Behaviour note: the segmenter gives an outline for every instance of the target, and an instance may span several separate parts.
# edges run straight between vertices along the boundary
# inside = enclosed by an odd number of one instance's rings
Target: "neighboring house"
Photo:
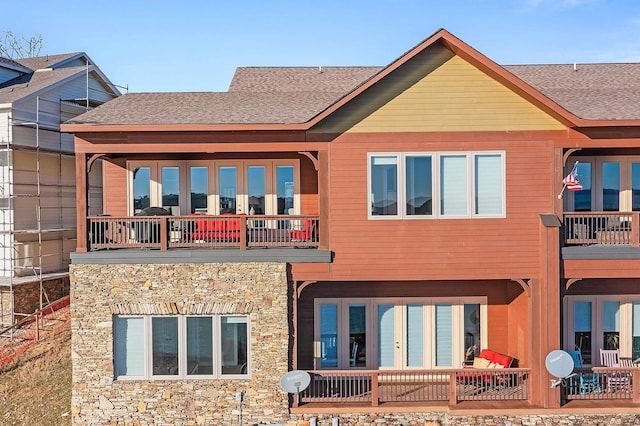
[[[48,303],[68,294],[68,276],[69,254],[76,247],[75,162],[73,148],[73,136],[60,132],[60,124],[121,94],[84,52],[12,60],[0,57],[0,255],[0,296],[1,330]],[[102,210],[100,165],[91,171],[90,204],[96,213]]]
[[[620,399],[617,413],[640,402],[636,372],[620,391],[605,387],[608,369],[595,376],[601,386],[585,387],[594,371],[567,378],[563,386],[553,388],[544,363],[552,350],[580,348],[587,368],[598,367],[597,349],[616,346],[624,357],[640,357],[640,236],[639,216],[640,164],[640,64],[542,65],[502,67],[442,29],[385,67],[238,68],[227,93],[131,93],[64,124],[63,131],[74,133],[78,184],[84,189],[92,162],[103,160],[103,215],[88,215],[86,191],[78,191],[78,248],[72,255],[73,421],[77,424],[143,423],[224,424],[292,421],[308,416],[337,417],[354,424],[391,412],[398,425],[453,416],[463,400],[468,414],[487,410],[503,417],[509,407],[544,414],[573,413],[567,400],[588,398],[592,413],[603,413],[611,399]],[[281,390],[280,378],[290,370],[312,370],[311,385],[297,399]],[[493,370],[461,369],[480,357],[482,348],[510,356],[494,358]],[[562,181],[576,163],[583,191],[563,191]]]

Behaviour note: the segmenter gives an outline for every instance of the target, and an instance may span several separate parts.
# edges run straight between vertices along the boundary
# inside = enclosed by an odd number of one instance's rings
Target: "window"
[[[409,298],[317,299],[315,309],[315,368],[347,369],[352,368],[387,369],[453,368],[479,354],[480,348],[486,346],[487,330],[486,298],[482,297],[464,298]]]
[[[505,217],[505,179],[504,152],[471,152],[469,153],[389,153],[369,154],[368,172],[369,184],[369,218],[427,218]]]
[[[398,214],[397,206],[398,202],[398,161],[397,157],[389,156],[371,156],[370,182],[371,193],[370,203],[371,207],[370,214],[374,216],[386,216],[390,215],[394,216]]]
[[[246,316],[190,316],[186,315],[170,316],[114,316],[114,375],[116,379],[191,378],[202,378],[247,377],[249,356],[248,341],[248,322]]]
[[[299,160],[222,160],[210,161],[202,160],[180,161],[132,161],[128,163],[129,177],[129,214],[137,214],[146,207],[160,206],[171,212],[174,216],[192,213],[209,214],[236,214],[289,215],[300,214],[300,179]]]

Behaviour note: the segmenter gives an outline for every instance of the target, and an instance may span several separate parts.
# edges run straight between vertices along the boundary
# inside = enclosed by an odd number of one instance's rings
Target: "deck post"
[[[633,368],[632,371],[631,386],[633,387],[631,388],[632,394],[632,399],[633,403],[640,403],[640,368]]]
[[[373,371],[371,375],[371,402],[372,406],[377,407],[379,404],[379,381],[378,372]]]
[[[168,225],[168,221],[167,217],[162,217],[160,221],[160,239],[161,251],[167,251],[169,242]]]
[[[452,372],[449,376],[449,405],[456,405],[458,401],[457,398],[457,374],[456,372]]]
[[[632,212],[631,231],[631,243],[634,248],[640,246],[640,212]]]
[[[76,183],[76,221],[77,225],[76,234],[76,252],[87,252],[87,242],[88,238],[87,227],[87,195],[88,191],[87,184],[87,154],[79,152],[81,153],[76,153],[75,159]],[[75,140],[78,144],[79,139],[76,135]]]
[[[243,216],[239,216],[240,226],[240,238],[239,242],[240,246],[240,250],[246,250],[247,246],[247,216],[245,215],[241,215]]]

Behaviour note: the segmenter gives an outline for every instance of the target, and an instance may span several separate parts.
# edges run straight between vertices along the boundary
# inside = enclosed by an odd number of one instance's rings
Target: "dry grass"
[[[71,399],[71,381],[72,373],[70,349],[71,334],[68,324],[56,336],[51,336],[29,348],[15,360],[0,367],[0,425],[44,425],[48,426],[69,425],[71,421],[70,413]]]

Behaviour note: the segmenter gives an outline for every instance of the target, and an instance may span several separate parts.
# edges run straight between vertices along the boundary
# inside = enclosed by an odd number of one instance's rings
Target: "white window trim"
[[[367,215],[369,220],[400,220],[453,219],[486,218],[506,218],[506,150],[493,150],[491,151],[464,151],[422,152],[367,152]],[[499,155],[501,159],[502,175],[501,214],[491,215],[474,213],[475,207],[475,156]],[[447,156],[466,156],[467,183],[467,192],[466,215],[445,215],[440,212],[441,188],[440,172],[441,168],[440,159]],[[432,215],[406,215],[406,157],[430,156],[432,160]],[[372,182],[371,167],[372,157],[396,157],[397,163],[397,180],[398,184],[397,199],[397,215],[372,215],[371,210],[372,203],[371,196],[371,186]]]
[[[251,380],[251,352],[250,348],[251,332],[251,325],[250,316],[243,314],[203,315],[185,315],[114,315],[112,322],[113,342],[112,358],[113,362],[113,372],[114,380],[121,381],[152,380],[193,380],[230,379]],[[130,318],[142,318],[144,334],[143,350],[144,354],[144,376],[116,376],[115,339],[115,323],[117,318],[123,319]],[[187,336],[186,329],[188,317],[203,317],[212,318],[213,324],[212,336],[213,348],[212,361],[214,365],[213,374],[195,374],[191,375],[187,374]],[[163,318],[178,317],[178,355],[179,375],[153,375],[153,345],[152,320],[154,318]],[[247,332],[247,359],[246,374],[222,374],[221,325],[222,317],[241,317],[246,318]]]

